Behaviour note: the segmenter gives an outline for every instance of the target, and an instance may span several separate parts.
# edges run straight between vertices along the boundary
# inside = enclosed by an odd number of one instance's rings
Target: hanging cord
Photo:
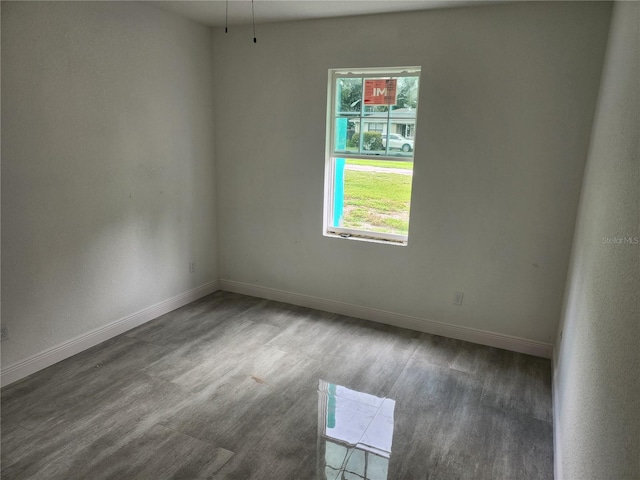
[[[227,0],[226,3],[225,21],[225,33],[228,33],[228,14],[229,0]]]
[[[254,0],[252,0],[251,4],[252,8],[252,16],[253,34],[253,42],[256,43],[257,43],[256,35],[255,30],[255,24],[254,5]]]

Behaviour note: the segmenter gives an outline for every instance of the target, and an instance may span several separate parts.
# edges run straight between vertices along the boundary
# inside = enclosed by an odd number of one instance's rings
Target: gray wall
[[[567,284],[563,317],[556,345],[554,389],[554,430],[556,437],[556,473],[558,479],[636,479],[640,478],[640,283],[640,151],[638,131],[640,127],[640,3],[622,2],[615,5],[603,78],[587,164]]]
[[[4,367],[213,280],[217,279],[212,89],[210,29],[153,8],[129,2],[2,2],[2,323],[9,328],[10,339],[2,344],[2,363]],[[196,261],[196,273],[190,275],[188,263]]]
[[[579,196],[608,31],[611,4],[545,2],[435,10],[417,13],[259,25],[257,45],[249,28],[216,29],[213,36],[218,210],[220,278],[333,300],[552,344],[557,330]],[[328,68],[421,65],[422,70],[409,245],[401,247],[322,237],[327,77]],[[451,305],[454,289],[465,293],[463,307]]]

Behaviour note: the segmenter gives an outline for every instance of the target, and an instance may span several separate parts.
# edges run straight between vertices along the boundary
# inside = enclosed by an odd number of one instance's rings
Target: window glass
[[[330,70],[331,99],[329,117],[330,150],[327,156],[327,168],[325,208],[325,234],[378,240],[406,244],[408,238],[419,86],[419,67],[370,70],[355,72],[344,70]]]

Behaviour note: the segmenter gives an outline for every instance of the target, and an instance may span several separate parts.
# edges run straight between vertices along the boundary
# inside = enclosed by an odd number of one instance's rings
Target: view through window
[[[420,70],[419,66],[381,69],[331,70],[329,76],[328,154],[325,187],[325,234],[365,238],[406,244],[408,238]]]

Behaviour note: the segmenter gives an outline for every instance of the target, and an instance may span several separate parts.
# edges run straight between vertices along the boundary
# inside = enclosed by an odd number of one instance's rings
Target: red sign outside
[[[395,105],[397,100],[397,79],[380,79],[370,80],[365,80],[364,97],[364,105]]]

